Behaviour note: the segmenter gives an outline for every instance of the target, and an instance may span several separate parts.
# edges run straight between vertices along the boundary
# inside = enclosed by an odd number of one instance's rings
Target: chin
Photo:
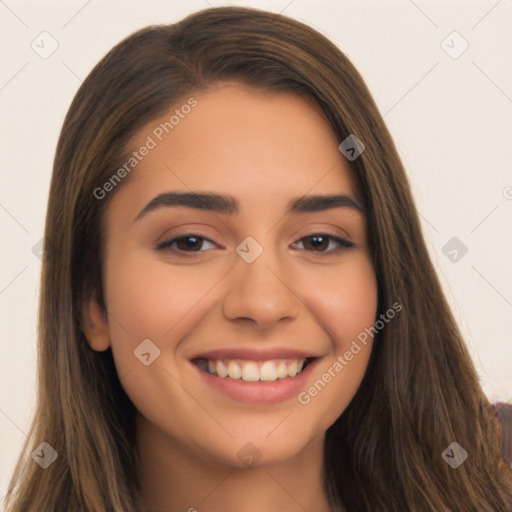
[[[204,453],[210,453],[211,458],[225,465],[239,468],[246,467],[262,467],[286,462],[300,454],[308,445],[313,440],[299,437],[292,439],[288,436],[281,436],[276,433],[261,435],[252,435],[248,432],[243,436],[227,440],[214,448],[212,445],[204,448]]]

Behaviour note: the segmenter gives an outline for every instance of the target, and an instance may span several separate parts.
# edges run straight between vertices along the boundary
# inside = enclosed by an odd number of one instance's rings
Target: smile
[[[264,361],[257,361],[234,359],[231,360],[227,359],[197,359],[195,362],[203,371],[221,378],[241,380],[247,382],[268,381],[275,381],[278,379],[283,379],[292,378],[301,373],[310,362],[312,358],[302,358],[300,359],[276,359]]]
[[[195,357],[190,361],[202,383],[219,396],[227,396],[240,403],[258,406],[277,404],[290,400],[295,399],[299,392],[305,389],[314,369],[318,364],[321,358],[317,357],[295,357],[290,354],[285,358],[280,358],[273,354],[272,358],[259,356],[253,353],[252,360],[248,353],[242,358],[226,358],[225,354],[217,355],[213,355]]]

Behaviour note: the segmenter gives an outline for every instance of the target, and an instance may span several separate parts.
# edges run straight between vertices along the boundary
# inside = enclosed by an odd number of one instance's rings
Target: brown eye
[[[202,245],[202,238],[193,236],[188,236],[176,239],[176,246],[181,250],[189,250],[196,251],[200,249]]]
[[[205,243],[210,243],[213,247],[213,242],[204,237],[192,234],[185,235],[164,241],[157,245],[156,250],[161,251],[170,250],[168,251],[187,253],[201,252]]]
[[[335,253],[346,248],[354,247],[355,244],[345,239],[336,236],[318,233],[303,238],[298,242],[303,244],[304,248],[308,251],[313,252],[330,254]],[[326,250],[329,246],[333,242],[339,246],[332,249]]]
[[[324,236],[320,235],[315,235],[304,238],[308,242],[304,242],[304,247],[309,250],[309,249],[323,251],[328,247],[329,243],[329,237]]]

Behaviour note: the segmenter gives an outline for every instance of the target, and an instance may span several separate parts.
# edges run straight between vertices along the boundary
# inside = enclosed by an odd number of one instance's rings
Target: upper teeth
[[[198,360],[198,365],[205,371],[223,378],[229,377],[233,379],[240,379],[248,382],[263,381],[273,381],[289,377],[293,377],[302,371],[306,358],[293,360],[273,360],[257,362],[255,361],[230,360]]]

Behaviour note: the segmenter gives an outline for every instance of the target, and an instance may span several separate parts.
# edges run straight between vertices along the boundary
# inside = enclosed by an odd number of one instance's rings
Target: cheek
[[[184,266],[177,269],[162,261],[148,261],[147,254],[134,251],[129,254],[117,260],[112,252],[111,264],[107,261],[105,288],[106,300],[109,312],[109,328],[113,352],[121,374],[137,361],[133,356],[133,352],[143,340],[150,339],[159,347],[163,349],[165,339],[165,352],[171,354],[175,352],[185,326],[190,327],[190,323],[197,320],[208,300],[209,293],[219,280],[219,271],[213,268],[199,270],[197,265]]]
[[[375,274],[369,258],[365,256],[356,258],[335,270],[329,269],[324,272],[315,272],[315,287],[310,284],[304,276],[303,289],[315,290],[313,292],[305,293],[310,307],[331,336],[334,350],[338,352],[346,350],[354,339],[366,328],[373,326],[377,310],[377,284]]]
[[[199,272],[197,266],[192,265],[178,269],[160,261],[148,261],[147,254],[133,252],[115,264],[107,265],[105,287],[106,299],[109,310],[109,329],[112,351],[118,375],[127,394],[138,410],[148,418],[167,418],[162,404],[174,403],[177,410],[190,409],[189,396],[178,383],[182,380],[179,352],[180,343],[201,319],[207,306],[211,306],[212,290],[219,279],[218,273],[211,269]],[[148,366],[144,362],[145,353],[149,353]]]
[[[320,421],[319,427],[325,429],[332,425],[348,405],[356,393],[366,370],[372,347],[372,339],[364,330],[373,327],[377,311],[377,284],[375,274],[369,258],[360,258],[334,272],[330,270],[324,276],[316,274],[314,293],[307,294],[307,305],[314,313],[316,319],[329,334],[331,342],[331,350],[328,357],[316,369],[307,389],[303,390],[298,401],[305,410]],[[307,286],[305,280],[302,285]]]

